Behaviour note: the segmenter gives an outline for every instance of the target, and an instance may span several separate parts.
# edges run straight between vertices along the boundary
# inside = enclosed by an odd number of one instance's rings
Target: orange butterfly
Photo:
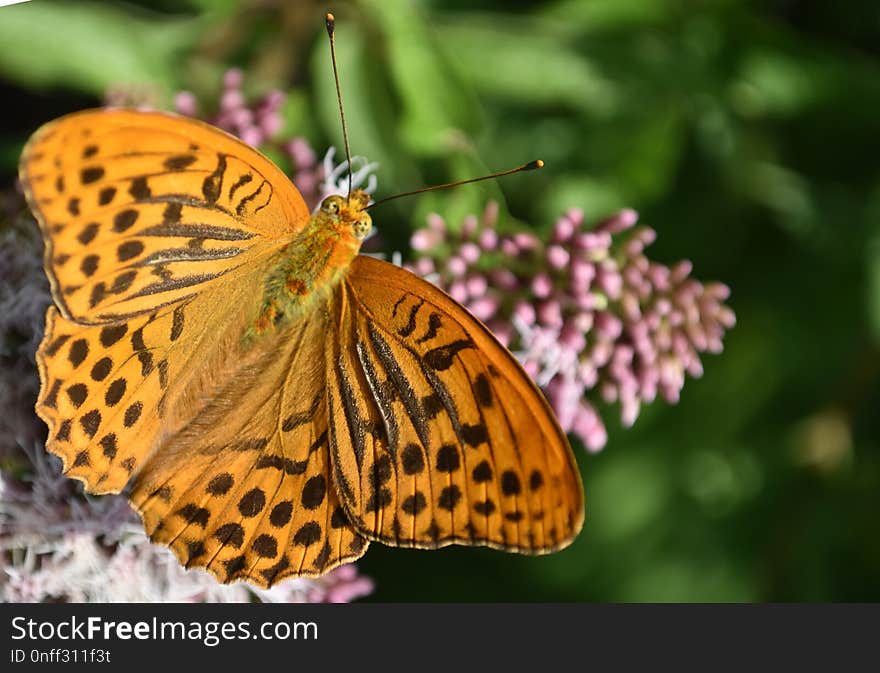
[[[512,356],[477,319],[439,289],[395,265],[357,254],[371,226],[367,192],[328,197],[313,216],[289,179],[263,155],[224,132],[195,120],[154,112],[96,110],[73,114],[41,127],[28,142],[21,160],[21,181],[46,241],[45,266],[56,305],[47,310],[45,337],[36,355],[42,384],[36,410],[51,428],[46,448],[61,457],[66,475],[81,480],[90,494],[118,493],[130,484],[130,498],[152,540],[169,546],[185,566],[206,568],[221,582],[243,579],[264,587],[290,576],[315,576],[362,556],[371,540],[402,547],[435,548],[454,543],[541,554],[567,546],[584,521],[582,485],[572,452],[545,399]]]

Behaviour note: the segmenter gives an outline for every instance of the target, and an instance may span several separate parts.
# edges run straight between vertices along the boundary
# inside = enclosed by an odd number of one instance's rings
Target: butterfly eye
[[[364,239],[370,232],[372,225],[370,215],[362,214],[358,220],[354,223],[353,228],[355,237],[359,239]]]
[[[329,197],[322,203],[321,208],[325,212],[329,214],[334,215],[338,214],[340,209],[339,202],[337,197]]]

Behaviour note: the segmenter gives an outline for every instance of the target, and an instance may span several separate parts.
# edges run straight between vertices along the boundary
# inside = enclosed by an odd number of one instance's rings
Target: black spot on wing
[[[129,240],[119,245],[117,249],[117,257],[120,262],[127,261],[140,255],[144,249],[144,244],[137,240]]]
[[[163,167],[170,171],[181,171],[197,161],[197,157],[193,155],[176,155],[168,158],[163,162]]]
[[[183,332],[184,324],[184,312],[183,307],[179,306],[174,309],[173,314],[172,328],[170,334],[170,340],[173,341],[177,340]]]
[[[411,308],[407,324],[398,330],[398,334],[403,337],[407,337],[413,333],[417,325],[417,313],[424,304],[424,300],[421,300]]]
[[[439,314],[433,311],[429,316],[429,324],[425,334],[420,337],[415,341],[418,343],[422,343],[434,339],[437,335],[438,331],[442,326],[442,320]]]
[[[45,354],[51,357],[56,355],[60,348],[70,339],[70,335],[61,335],[53,340],[45,350]]]
[[[406,299],[410,295],[405,294],[399,298],[395,303],[392,308],[392,317],[396,317],[398,310],[400,306]]]
[[[141,176],[134,179],[128,191],[131,196],[137,201],[142,201],[150,198],[152,195],[145,176]]]
[[[227,163],[225,154],[218,154],[218,161],[217,166],[213,172],[204,179],[201,190],[205,201],[209,204],[215,203],[219,198],[222,188],[223,175],[226,169]]]
[[[308,460],[296,461],[274,454],[260,457],[255,465],[255,469],[259,470],[268,469],[276,469],[290,475],[297,475],[305,473],[308,466]]]
[[[90,277],[97,271],[99,265],[100,257],[97,255],[88,255],[81,260],[80,269],[85,276]]]
[[[116,193],[116,188],[112,187],[108,187],[100,190],[98,201],[99,205],[106,205],[110,203],[113,199]]]
[[[113,230],[118,233],[123,233],[133,226],[139,216],[138,210],[130,209],[121,210],[114,218],[113,223]]]
[[[236,191],[243,186],[249,183],[253,180],[253,175],[249,173],[245,173],[231,186],[228,195],[228,199],[231,201]]]
[[[103,168],[99,166],[89,167],[82,170],[80,175],[81,181],[83,185],[95,182],[103,177],[105,172]]]
[[[163,224],[174,224],[180,222],[182,214],[182,203],[170,201],[166,203],[166,206],[163,212]]]
[[[440,347],[435,348],[425,353],[422,360],[430,367],[435,370],[442,371],[450,368],[454,361],[455,356],[462,350],[474,348],[473,342],[468,339],[461,339]]]
[[[318,393],[312,402],[308,410],[292,414],[283,421],[282,428],[283,432],[289,432],[300,426],[312,421],[319,408],[320,403],[323,398],[323,391]]]
[[[236,214],[240,216],[244,214],[247,204],[256,199],[265,189],[266,191],[265,202],[259,207],[254,210],[255,213],[270,202],[272,195],[272,189],[270,184],[265,180],[263,180],[258,188],[253,192],[242,199],[236,206]]]
[[[77,238],[82,245],[86,245],[95,239],[99,229],[99,225],[97,222],[93,222],[86,225],[77,236]]]
[[[475,377],[473,385],[473,391],[476,399],[480,406],[487,408],[492,406],[493,402],[493,396],[491,386],[486,375],[481,372]]]

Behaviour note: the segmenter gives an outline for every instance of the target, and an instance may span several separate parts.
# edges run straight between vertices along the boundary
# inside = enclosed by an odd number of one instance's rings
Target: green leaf
[[[779,217],[779,221],[792,235],[802,238],[813,232],[817,222],[815,204],[807,182],[802,175],[788,168],[769,162],[755,161],[745,168],[740,178],[745,191],[751,198],[775,211]]]
[[[447,49],[438,49],[436,32],[427,25],[425,17],[416,11],[411,3],[400,0],[367,0],[364,4],[382,28],[389,75],[399,99],[399,129],[403,142],[411,151],[428,156],[448,153],[449,149],[457,144],[461,135],[469,136],[474,132],[479,120],[477,102],[443,56]]]
[[[591,0],[587,2],[580,0],[565,0],[551,4],[542,14],[546,17],[561,20],[592,32],[625,28],[633,28],[665,19],[672,13],[672,2],[668,0]]]
[[[0,9],[0,72],[5,78],[26,86],[45,88],[62,86],[100,95],[113,85],[161,84],[170,89],[177,84],[179,55],[195,38],[199,19],[161,16],[136,12],[108,3],[84,2],[32,2]]]
[[[797,113],[820,96],[824,84],[812,68],[792,57],[781,53],[764,50],[756,50],[745,57],[739,79],[732,92],[735,101],[741,111],[751,115],[790,116]]]
[[[579,53],[566,33],[554,22],[542,23],[532,18],[523,23],[507,17],[469,16],[466,20],[439,22],[436,28],[445,52],[456,66],[461,77],[472,84],[480,92],[518,103],[549,105],[564,104],[605,117],[614,110],[617,101],[614,85],[603,77],[595,65],[585,56]]]
[[[218,16],[228,16],[234,14],[241,4],[239,0],[187,0],[190,5],[197,8],[206,13],[210,12]]]
[[[659,198],[669,189],[674,178],[683,146],[684,129],[681,117],[676,108],[669,106],[665,109],[657,107],[651,116],[632,126],[631,130],[616,142],[619,159],[613,173],[627,187],[626,191],[635,201],[640,203],[650,199]]]

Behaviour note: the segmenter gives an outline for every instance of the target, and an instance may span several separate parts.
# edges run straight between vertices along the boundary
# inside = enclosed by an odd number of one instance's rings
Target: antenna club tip
[[[538,159],[531,162],[525,165],[524,170],[533,170],[543,168],[545,164],[543,160]]]
[[[333,14],[328,12],[325,16],[325,20],[326,26],[328,33],[332,34],[335,24],[335,18]]]

